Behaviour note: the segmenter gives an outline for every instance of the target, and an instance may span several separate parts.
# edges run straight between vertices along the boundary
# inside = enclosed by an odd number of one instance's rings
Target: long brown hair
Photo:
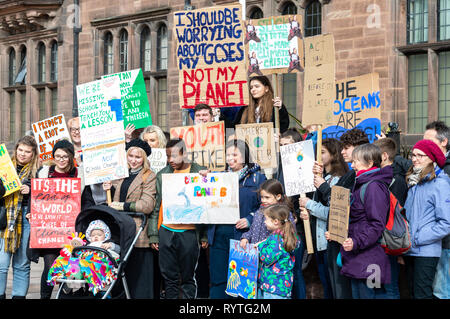
[[[31,165],[30,170],[29,178],[36,176],[37,171],[39,167],[39,160],[38,147],[34,137],[27,135],[21,138],[20,138],[15,147],[12,158],[12,162],[15,168],[17,168],[17,150],[19,146],[19,145],[23,145],[31,147],[33,152],[33,156],[29,164]]]
[[[422,169],[419,175],[419,182],[423,181],[425,177],[429,174],[430,174],[429,181],[430,181],[437,177],[436,176],[434,165],[433,163],[430,163]],[[409,169],[406,174],[406,181],[408,182],[410,175],[412,175],[414,172],[413,168],[414,168],[413,164]]]
[[[255,112],[257,106],[259,105],[260,107],[261,122],[268,122],[272,121],[273,109],[273,104],[274,92],[271,84],[269,80],[266,76],[256,76],[249,79],[249,92],[250,90],[250,85],[252,81],[258,81],[264,86],[268,88],[268,92],[267,92],[258,100],[253,98],[250,91],[249,94],[250,98],[248,107],[244,109],[241,120],[241,124],[256,123]]]
[[[288,206],[284,204],[275,204],[268,207],[264,209],[264,215],[275,220],[280,221],[281,226],[281,230],[283,241],[283,246],[286,251],[290,253],[296,248],[298,239],[295,228],[293,224],[289,219],[290,210]]]
[[[349,168],[343,157],[341,153],[343,146],[342,142],[336,139],[332,138],[327,138],[323,140],[322,145],[329,152],[331,159],[330,163],[331,169],[328,173],[334,176],[344,176],[349,170]]]
[[[281,199],[279,202],[280,204],[284,204],[288,206],[291,212],[295,209],[291,201],[285,194],[284,189],[282,185],[278,180],[274,179],[269,179],[262,183],[259,188],[258,192],[259,196],[262,190],[263,190],[272,195],[276,197],[277,195],[281,195]]]

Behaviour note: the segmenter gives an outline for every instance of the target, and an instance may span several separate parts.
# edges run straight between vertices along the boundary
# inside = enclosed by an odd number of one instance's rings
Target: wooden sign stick
[[[112,201],[111,196],[111,190],[107,190],[106,195],[107,193],[107,203],[108,205],[111,204]]]

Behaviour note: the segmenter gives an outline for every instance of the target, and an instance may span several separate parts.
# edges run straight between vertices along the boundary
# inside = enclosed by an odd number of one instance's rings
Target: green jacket
[[[148,234],[150,243],[159,243],[158,226],[158,222],[160,209],[162,198],[161,189],[162,191],[162,174],[174,173],[174,171],[170,165],[168,165],[156,174],[156,201],[154,209],[152,213],[150,214],[148,222]],[[207,225],[196,225],[196,229],[199,240],[203,241],[207,241],[207,236],[206,232],[207,228]],[[191,163],[190,173],[197,173],[202,170],[206,170],[207,168],[196,163]]]

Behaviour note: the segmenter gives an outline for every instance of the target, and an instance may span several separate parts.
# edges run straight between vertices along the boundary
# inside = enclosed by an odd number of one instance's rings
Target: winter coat
[[[356,279],[366,279],[376,271],[380,274],[379,279],[382,284],[389,283],[391,276],[389,260],[379,242],[379,240],[386,225],[389,208],[389,193],[388,186],[392,179],[393,175],[392,167],[387,166],[381,169],[377,168],[363,173],[356,178],[354,187],[351,194],[351,201],[348,234],[348,238],[352,238],[353,242],[353,250],[346,252],[341,246],[342,265],[341,274],[348,277]],[[360,195],[361,187],[370,180],[371,182],[367,187],[364,197],[364,204],[361,200]]]
[[[427,176],[416,185],[409,189],[407,199],[405,204],[406,216],[409,223],[412,244],[411,248],[406,254],[411,256],[432,257],[440,257],[442,249],[442,239],[450,234],[450,177],[443,171],[438,168],[436,171],[437,177],[432,180]]]
[[[280,130],[280,134],[284,133],[289,127],[289,116],[288,112],[286,108],[283,104],[279,111]],[[234,120],[234,126],[241,124],[241,120],[244,110],[249,106],[244,106],[239,109],[239,110]],[[275,128],[275,109],[274,111],[273,109],[271,122],[273,122]]]

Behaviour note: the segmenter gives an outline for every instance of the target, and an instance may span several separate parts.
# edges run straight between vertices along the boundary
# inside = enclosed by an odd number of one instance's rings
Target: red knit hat
[[[440,148],[433,141],[429,140],[420,140],[414,145],[413,149],[418,149],[422,151],[434,162],[436,162],[439,167],[442,168],[444,167],[446,160],[446,158],[444,154]]]

